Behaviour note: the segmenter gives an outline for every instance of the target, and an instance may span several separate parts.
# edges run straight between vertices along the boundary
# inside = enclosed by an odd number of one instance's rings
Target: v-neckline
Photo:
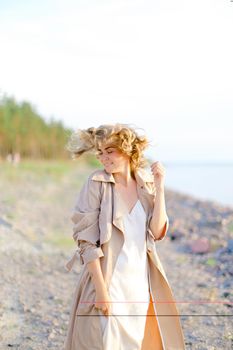
[[[127,215],[129,215],[130,216],[134,210],[137,205],[139,201],[139,199],[137,199],[137,200],[130,212],[129,211]]]
[[[119,197],[121,201],[127,210],[127,214],[125,215],[131,215],[134,210],[136,206],[139,201],[139,197],[131,209],[129,213],[128,208],[126,204],[121,195],[117,192],[116,192],[118,197]]]

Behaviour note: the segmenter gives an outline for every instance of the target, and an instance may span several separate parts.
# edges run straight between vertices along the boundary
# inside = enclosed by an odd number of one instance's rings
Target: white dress
[[[130,213],[124,215],[125,241],[116,263],[113,273],[109,288],[109,292],[112,303],[112,315],[108,316],[100,315],[103,334],[104,350],[140,350],[142,343],[145,329],[146,317],[150,299],[148,276],[148,270],[146,250],[146,215],[139,198]]]

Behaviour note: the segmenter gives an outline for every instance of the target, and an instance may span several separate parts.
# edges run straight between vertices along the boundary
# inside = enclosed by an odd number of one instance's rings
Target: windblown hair
[[[97,128],[91,127],[87,129],[79,129],[72,133],[65,148],[70,151],[73,159],[79,158],[83,153],[90,152],[95,153],[93,154],[98,155],[98,149],[104,145],[111,145],[130,157],[130,166],[132,171],[140,167],[144,167],[147,165],[147,161],[143,155],[143,151],[149,146],[149,142],[146,136],[142,136],[137,133],[135,129],[128,124],[123,124],[118,123],[114,124],[109,124],[101,125]]]

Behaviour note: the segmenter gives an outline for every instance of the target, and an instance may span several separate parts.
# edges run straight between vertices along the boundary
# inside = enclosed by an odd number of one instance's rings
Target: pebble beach
[[[45,349],[62,350],[67,328],[73,293],[78,279],[78,274],[75,268],[69,273],[64,266],[76,247],[72,237],[72,226],[70,215],[79,187],[93,168],[88,168],[85,164],[81,166],[39,165],[29,165],[12,169],[10,164],[1,164],[3,170],[0,175],[0,321],[0,349],[40,350]],[[189,195],[179,193],[165,188],[166,206],[170,224],[166,238],[155,244],[174,294],[180,314],[187,350],[206,350],[233,349],[233,208],[220,205],[216,202],[199,200]]]

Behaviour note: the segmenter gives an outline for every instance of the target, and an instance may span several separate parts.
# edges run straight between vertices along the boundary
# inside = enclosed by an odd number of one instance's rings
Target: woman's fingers
[[[95,307],[101,311],[104,315],[110,315],[111,311],[111,299],[107,290],[103,289],[105,290],[101,290],[96,293]]]
[[[110,305],[106,306],[106,307],[103,311],[105,315],[110,315],[111,312]]]
[[[111,314],[110,310],[107,309],[107,310],[103,312],[105,316],[110,316]]]
[[[100,306],[99,304],[94,306],[106,315],[110,315],[111,313],[111,309],[110,305],[102,305]]]
[[[106,305],[106,307],[102,309],[102,313],[103,312],[105,316],[109,316],[111,313],[111,309],[110,305]]]

